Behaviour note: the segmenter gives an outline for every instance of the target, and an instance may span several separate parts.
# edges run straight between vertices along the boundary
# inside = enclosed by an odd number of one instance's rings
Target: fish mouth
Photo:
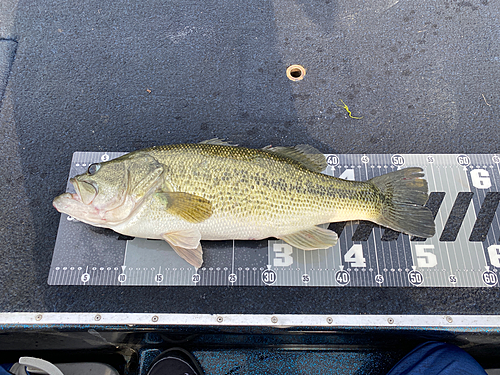
[[[89,182],[76,180],[75,178],[71,178],[70,181],[75,188],[76,194],[72,194],[72,198],[83,203],[83,204],[90,205],[98,194],[98,187],[93,184]]]
[[[53,201],[53,205],[55,209],[62,213],[67,213],[65,214],[71,215],[70,211],[71,211],[76,207],[80,206],[82,203],[80,197],[76,194],[69,193],[65,193],[56,197]]]
[[[68,193],[64,193],[56,197],[53,201],[53,206],[60,212],[64,212],[65,207],[67,206],[67,202],[74,201],[72,200],[79,201],[80,201],[78,196],[75,194]],[[75,197],[76,195],[78,198],[77,200]]]
[[[105,222],[101,217],[98,210],[97,210],[91,205],[84,204],[79,194],[73,193],[65,193],[56,197],[53,201],[53,206],[56,210],[60,212],[68,215],[80,221],[93,225],[97,225],[101,224]]]

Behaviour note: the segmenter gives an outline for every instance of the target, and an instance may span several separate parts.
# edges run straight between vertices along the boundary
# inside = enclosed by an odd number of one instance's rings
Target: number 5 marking
[[[434,267],[438,264],[436,255],[432,252],[426,251],[427,250],[434,250],[434,245],[427,245],[415,244],[415,250],[417,261],[417,267],[427,268]]]

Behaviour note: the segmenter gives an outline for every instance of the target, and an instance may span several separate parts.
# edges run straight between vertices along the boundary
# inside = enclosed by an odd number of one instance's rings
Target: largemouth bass
[[[364,181],[348,181],[319,173],[326,167],[325,156],[311,146],[303,145],[292,147],[267,147],[260,150],[233,146],[219,140],[211,140],[196,144],[167,145],[135,151],[109,161],[90,165],[87,172],[70,179],[77,193],[65,193],[55,198],[53,204],[56,209],[90,225],[108,228],[125,235],[167,241],[178,254],[198,269],[203,262],[200,240],[253,240],[276,237],[295,247],[306,250],[329,248],[337,243],[337,233],[317,225],[338,221],[367,220],[403,233],[420,237],[432,237],[435,232],[434,219],[429,209],[424,206],[428,198],[428,187],[421,168],[415,167],[403,169]]]

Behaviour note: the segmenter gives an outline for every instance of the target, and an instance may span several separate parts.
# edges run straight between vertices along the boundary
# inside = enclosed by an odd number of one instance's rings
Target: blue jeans
[[[486,375],[486,373],[479,363],[463,350],[455,346],[438,342],[428,342],[421,345],[416,348],[397,363],[390,371],[387,375],[438,375],[456,375],[460,374],[469,375]]]
[[[12,364],[2,364],[4,365],[0,365],[0,375],[8,375],[11,373],[7,370],[11,368]]]

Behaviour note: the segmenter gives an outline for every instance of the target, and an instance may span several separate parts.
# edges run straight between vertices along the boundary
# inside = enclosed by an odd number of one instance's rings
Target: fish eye
[[[93,175],[94,174],[100,169],[101,165],[100,163],[92,163],[88,168],[87,172],[89,175]]]

